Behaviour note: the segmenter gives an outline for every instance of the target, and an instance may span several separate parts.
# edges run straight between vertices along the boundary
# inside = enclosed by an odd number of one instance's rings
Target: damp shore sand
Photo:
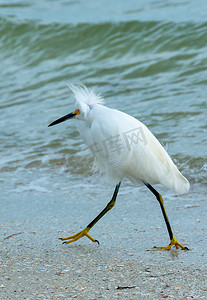
[[[168,211],[171,216],[176,232],[176,237],[191,250],[185,251],[173,249],[169,251],[146,251],[152,246],[166,242],[168,237],[159,209],[153,214],[154,210],[150,202],[144,209],[145,201],[136,202],[133,198],[127,202],[123,201],[126,197],[125,193],[120,193],[119,202],[114,210],[91,230],[91,235],[100,240],[100,245],[94,244],[85,237],[70,245],[63,245],[58,238],[81,229],[82,224],[86,224],[86,219],[95,214],[103,204],[98,201],[91,204],[88,198],[82,199],[69,210],[68,197],[62,195],[61,202],[57,200],[57,196],[49,197],[44,194],[35,197],[30,195],[30,201],[28,201],[29,194],[20,200],[18,209],[12,211],[12,200],[17,203],[14,194],[12,198],[7,200],[7,205],[4,209],[4,223],[1,228],[0,254],[1,258],[0,279],[0,299],[124,299],[206,299],[207,291],[206,285],[207,281],[205,227],[205,214],[201,211],[206,209],[199,204],[194,209],[191,205],[195,196],[192,191],[190,195],[182,200],[182,206],[178,196],[173,200],[167,201]],[[177,226],[178,219],[185,220],[186,227]],[[140,199],[144,198],[145,191],[139,190]],[[193,210],[201,218],[196,220],[192,214]],[[151,211],[151,218],[146,222],[145,218]],[[144,212],[137,217],[137,213],[140,209]],[[155,227],[156,222],[162,226]],[[134,201],[138,211],[133,205]],[[175,209],[171,211],[171,205]],[[79,203],[83,204],[81,209]]]

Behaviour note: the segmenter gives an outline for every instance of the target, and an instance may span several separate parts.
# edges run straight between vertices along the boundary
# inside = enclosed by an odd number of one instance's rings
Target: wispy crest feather
[[[70,83],[68,85],[74,94],[76,101],[76,106],[81,108],[85,108],[86,105],[91,108],[97,104],[103,104],[104,102],[104,101],[100,94],[96,94],[93,90],[87,88],[84,84],[74,85]]]

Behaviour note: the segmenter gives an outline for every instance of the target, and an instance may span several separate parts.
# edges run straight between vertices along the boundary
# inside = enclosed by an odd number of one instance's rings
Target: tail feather
[[[188,181],[180,172],[175,165],[176,170],[175,168],[173,171],[174,172],[171,172],[170,176],[168,176],[163,184],[170,189],[175,191],[176,193],[181,194],[187,193],[190,187],[190,185]]]

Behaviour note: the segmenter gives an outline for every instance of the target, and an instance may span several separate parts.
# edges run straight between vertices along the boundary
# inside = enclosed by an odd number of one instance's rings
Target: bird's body
[[[142,182],[153,184],[161,184],[174,191],[181,194],[187,192],[189,188],[189,184],[185,177],[181,174],[164,148],[156,138],[142,122],[127,114],[118,110],[106,107],[99,103],[99,100],[94,93],[94,103],[90,104],[90,109],[84,119],[77,120],[77,125],[81,136],[85,143],[91,151],[97,162],[100,169],[110,180],[117,183],[127,178],[135,184]],[[87,99],[90,95],[87,90],[83,89],[79,90],[75,89],[74,92],[77,99]],[[77,102],[77,105],[81,108],[81,104]],[[81,92],[82,97],[79,96]]]
[[[70,87],[74,93],[76,100],[76,110],[72,113],[63,117],[49,125],[54,125],[70,118],[76,118],[79,132],[85,143],[92,153],[102,173],[117,185],[112,200],[114,206],[117,193],[121,182],[124,178],[128,178],[132,183],[137,184],[144,183],[155,195],[157,199],[162,196],[151,187],[152,184],[160,184],[180,194],[185,193],[189,190],[189,183],[185,177],[181,174],[164,148],[156,138],[144,124],[133,117],[121,111],[104,106],[102,98],[84,86],[78,87],[70,85]],[[88,231],[111,207],[105,209],[104,213],[99,216],[86,227]],[[73,236],[68,238],[71,242],[79,238]],[[171,241],[174,237],[171,231],[170,237]],[[96,241],[87,234],[84,234],[94,241]]]

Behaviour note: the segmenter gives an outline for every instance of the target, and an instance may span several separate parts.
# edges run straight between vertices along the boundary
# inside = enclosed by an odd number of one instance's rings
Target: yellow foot
[[[91,228],[86,227],[86,228],[74,235],[64,238],[60,238],[60,240],[64,241],[66,241],[62,243],[65,244],[71,243],[76,241],[84,236],[88,237],[91,241],[96,242],[99,244],[98,240],[96,240],[89,235],[88,233],[90,229]]]
[[[170,250],[173,245],[177,248],[176,249],[182,248],[180,249],[183,250],[189,250],[188,248],[177,242],[177,241],[174,237],[174,235],[169,245],[165,247],[156,247],[155,245],[154,250]]]

